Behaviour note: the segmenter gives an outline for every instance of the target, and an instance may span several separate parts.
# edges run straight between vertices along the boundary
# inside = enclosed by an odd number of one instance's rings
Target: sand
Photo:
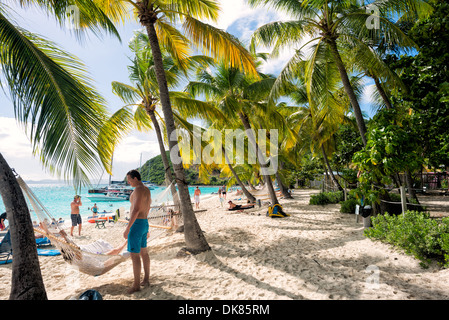
[[[184,245],[184,235],[179,233],[168,233],[150,243],[151,271],[150,286],[128,296],[126,292],[132,283],[132,263],[129,259],[103,275],[95,277],[80,273],[64,262],[61,256],[50,257],[40,256],[41,270],[48,297],[52,300],[75,299],[85,290],[96,289],[105,300],[182,299],[209,300],[318,300],[354,300],[381,299],[386,300],[449,299],[449,271],[434,264],[424,270],[417,260],[388,245],[368,239],[363,235],[363,224],[361,220],[357,223],[355,215],[339,213],[339,205],[314,206],[308,205],[310,195],[318,190],[295,189],[293,193],[294,199],[280,201],[284,208],[291,216],[286,218],[270,218],[266,216],[266,208],[240,213],[230,213],[221,207],[217,196],[204,197],[199,208],[208,210],[197,214],[198,221],[212,250],[211,254],[182,257],[175,256]],[[105,229],[95,228],[93,224],[84,223],[81,237],[73,237],[78,244],[86,244],[101,238],[116,245],[122,241],[123,227],[109,223]],[[0,266],[0,299],[9,299],[11,277],[11,264]],[[228,199],[235,198],[232,194],[228,194]]]

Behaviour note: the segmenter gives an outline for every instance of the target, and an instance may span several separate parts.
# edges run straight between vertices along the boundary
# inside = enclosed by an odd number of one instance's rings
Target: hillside
[[[161,155],[158,155],[145,162],[142,166],[140,170],[141,176],[143,181],[149,181],[158,185],[163,185],[165,178],[164,166],[163,164]],[[186,182],[190,185],[203,185],[204,183],[199,180],[198,165],[193,165],[188,168],[190,169],[185,169],[186,177]],[[212,185],[222,185],[226,183],[226,180],[219,177],[219,171],[215,171],[211,174],[211,178],[209,184]],[[170,160],[170,155],[169,151],[165,151],[169,160],[172,169],[172,164]]]

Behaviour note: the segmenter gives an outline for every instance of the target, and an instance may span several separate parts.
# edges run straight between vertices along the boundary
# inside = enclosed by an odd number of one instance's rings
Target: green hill
[[[161,155],[158,155],[145,162],[140,169],[141,177],[143,181],[149,181],[158,185],[164,184],[165,180],[165,172],[163,163]],[[193,165],[188,168],[190,169],[185,169],[186,178],[186,182],[190,185],[197,185],[204,184],[199,179],[199,174],[198,165]],[[211,174],[211,178],[209,184],[212,185],[222,185],[226,183],[226,179],[219,178],[219,171],[215,171]],[[172,169],[172,164],[170,160],[170,152],[166,151],[167,156],[169,160],[170,166]]]

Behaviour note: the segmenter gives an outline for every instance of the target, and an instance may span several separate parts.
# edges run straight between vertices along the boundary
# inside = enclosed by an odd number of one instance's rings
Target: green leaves
[[[58,48],[52,43],[15,26],[8,21],[4,15],[0,13],[0,60],[2,64],[3,72],[13,100],[16,118],[23,124],[28,123],[32,126],[27,133],[32,143],[34,154],[38,154],[43,165],[58,176],[63,175],[65,180],[73,179],[74,187],[78,188],[84,184],[89,184],[89,178],[97,173],[99,168],[99,160],[97,156],[96,141],[98,130],[104,119],[105,109],[103,100],[95,90],[88,84],[91,80],[81,62],[74,57]]]
[[[435,260],[444,267],[449,267],[449,218],[443,218],[441,222],[430,218],[427,212],[406,211],[404,215],[392,216],[387,214],[383,215],[379,215],[371,218],[373,227],[365,230],[364,232],[367,237],[397,246],[409,254],[420,260],[423,267],[427,267],[431,260]]]

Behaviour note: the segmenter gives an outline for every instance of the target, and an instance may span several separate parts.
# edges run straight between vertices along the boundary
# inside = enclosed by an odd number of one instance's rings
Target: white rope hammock
[[[68,263],[78,268],[80,272],[95,276],[101,275],[107,272],[130,257],[129,252],[121,250],[125,247],[124,243],[120,248],[114,248],[107,242],[100,240],[88,245],[77,245],[59,226],[56,219],[47,211],[45,207],[23,180],[19,175],[17,180],[22,190],[40,221],[39,227],[34,230],[49,238],[51,241],[61,253],[64,260]],[[148,220],[150,225],[150,229],[147,241],[151,241],[167,232],[167,230],[175,229],[183,223],[181,214],[178,207],[169,202],[173,198],[169,186],[155,199],[148,215]],[[117,223],[127,225],[127,220],[120,219]]]

